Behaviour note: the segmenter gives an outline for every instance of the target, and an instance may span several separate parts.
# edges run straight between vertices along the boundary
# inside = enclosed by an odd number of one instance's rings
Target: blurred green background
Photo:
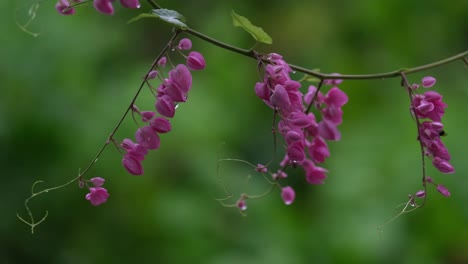
[[[285,183],[296,188],[297,198],[292,206],[284,206],[277,189],[264,199],[248,201],[248,216],[243,218],[235,208],[222,207],[214,198],[223,195],[216,173],[217,155],[242,159],[255,163],[265,163],[272,157],[271,112],[254,94],[253,87],[258,78],[255,62],[192,38],[194,49],[203,53],[208,65],[205,71],[194,73],[193,86],[188,103],[180,106],[173,121],[173,132],[162,136],[161,149],[150,154],[144,162],[145,176],[129,176],[121,166],[119,153],[111,145],[88,176],[103,176],[111,196],[106,204],[94,208],[84,198],[86,191],[75,184],[39,197],[30,203],[37,219],[48,209],[49,217],[31,236],[29,228],[16,218],[16,212],[26,215],[22,204],[35,180],[45,180],[44,187],[58,185],[74,177],[92,158],[124,111],[149,66],[171,35],[170,27],[155,19],[145,19],[129,25],[127,20],[151,8],[143,1],[141,10],[125,10],[115,3],[116,16],[99,15],[90,5],[79,8],[75,16],[63,17],[54,12],[55,1],[43,1],[30,29],[41,34],[37,39],[25,34],[15,24],[15,13],[20,22],[25,22],[30,1],[0,1],[1,42],[0,57],[0,132],[2,179],[0,195],[0,263],[364,263],[468,263],[468,165],[466,155],[468,147],[466,118],[468,111],[467,68],[461,61],[409,77],[412,82],[418,82],[425,74],[437,77],[436,90],[442,93],[449,106],[443,119],[448,135],[444,141],[452,155],[457,174],[444,176],[428,165],[428,174],[452,192],[451,198],[444,197],[431,188],[426,206],[387,225],[381,237],[376,229],[397,213],[396,206],[420,188],[420,155],[413,122],[408,112],[408,98],[398,79],[363,81],[345,81],[340,87],[350,95],[341,129],[343,140],[329,144],[332,155],[324,166],[330,170],[326,185],[307,185],[301,170],[289,170],[290,176]],[[328,72],[353,73],[374,73],[425,64],[466,50],[468,42],[468,3],[464,1],[247,1],[166,1],[158,2],[185,15],[191,27],[217,39],[246,48],[254,43],[247,33],[231,25],[231,9],[249,18],[272,36],[273,46],[259,48],[263,52],[281,53],[288,62]],[[244,164],[230,163],[222,166],[222,177],[236,198],[240,192],[260,193],[269,187]],[[136,126],[129,118],[118,132],[117,138],[133,137]],[[152,96],[146,89],[138,102],[139,109],[152,109]]]

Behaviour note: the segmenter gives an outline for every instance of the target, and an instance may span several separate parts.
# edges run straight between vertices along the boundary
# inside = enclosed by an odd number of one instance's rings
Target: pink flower
[[[93,177],[95,178],[91,178],[90,181],[94,186],[95,187],[100,187],[104,184],[105,180],[104,178],[98,177]]]
[[[287,109],[289,107],[290,103],[289,97],[287,92],[283,86],[278,84],[278,85],[275,86],[275,91],[274,89],[273,93],[270,98],[270,102],[272,106],[283,109]]]
[[[131,155],[127,154],[126,154],[123,159],[122,161],[123,165],[128,172],[133,175],[142,175],[143,173],[143,168],[141,164],[141,162]]]
[[[101,187],[92,187],[88,189],[90,192],[86,195],[86,199],[90,201],[93,206],[97,206],[101,204],[106,202],[109,196],[108,192],[105,188]]]
[[[192,83],[192,78],[191,74],[189,70],[185,65],[181,64],[178,64],[175,69],[174,69],[169,72],[170,80],[172,81],[171,86],[173,86],[173,88],[177,89],[185,93],[188,93],[191,87]]]
[[[160,139],[157,133],[149,126],[145,126],[138,129],[135,135],[136,141],[143,147],[149,150],[156,149],[158,149],[160,145]]]
[[[175,107],[173,99],[169,96],[168,95],[164,95],[160,97],[159,97],[156,103],[156,110],[163,116],[170,118],[174,117],[175,113]]]
[[[193,51],[191,52],[190,52],[187,58],[187,65],[189,69],[194,70],[201,70],[205,69],[206,65],[205,59],[204,58],[199,52]]]
[[[293,188],[289,186],[282,188],[281,196],[283,200],[286,205],[289,205],[293,203],[295,199],[295,192]]]
[[[437,184],[437,191],[443,195],[447,197],[449,197],[451,194],[445,186],[439,184],[438,186]]]
[[[166,133],[170,131],[171,131],[171,126],[170,121],[162,117],[158,117],[152,120],[151,119],[150,125],[153,130],[159,133]]]
[[[113,10],[112,1],[114,0],[94,0],[93,3],[95,9],[104,14],[111,15],[114,13],[114,8]]]
[[[120,2],[123,7],[130,8],[140,8],[140,4],[138,0],[120,0]]]
[[[325,97],[324,102],[329,106],[333,105],[337,107],[341,107],[347,103],[348,101],[348,96],[342,91],[337,87],[334,87],[330,89]]]
[[[75,9],[73,8],[71,8],[66,11],[63,10],[68,9],[66,8],[70,7],[68,0],[59,0],[55,6],[56,10],[62,15],[71,15],[75,13]]]
[[[413,99],[414,112],[418,115],[419,118],[428,118],[436,122],[440,122],[443,115],[447,106],[442,100],[442,96],[434,91],[428,91],[422,95],[414,96]]]
[[[324,119],[318,124],[318,129],[319,135],[323,138],[327,140],[339,141],[341,139],[341,135],[338,129],[336,124],[332,123],[334,122]]]
[[[455,172],[454,168],[453,167],[449,162],[438,157],[434,157],[433,161],[432,162],[434,166],[435,167],[441,172],[445,174],[451,174]]]
[[[327,157],[328,158],[330,154],[327,144],[323,138],[319,137],[315,137],[309,147],[309,154],[312,160],[317,163],[323,163]]]
[[[255,86],[255,93],[260,99],[268,101],[270,97],[270,90],[265,83],[263,83],[257,82]]]
[[[289,160],[294,163],[298,163],[302,162],[305,158],[304,147],[302,143],[298,142],[288,146],[287,153]]]
[[[433,86],[436,82],[436,79],[435,78],[430,76],[427,76],[422,79],[422,86],[425,88],[429,88]]]
[[[306,160],[302,163],[302,167],[304,168],[306,175],[306,179],[308,183],[313,184],[323,184],[327,176],[326,175],[327,170],[321,167],[315,166],[312,161],[308,160]]]
[[[187,38],[184,38],[180,40],[178,46],[176,47],[180,50],[190,50],[192,48],[192,44],[191,40]]]

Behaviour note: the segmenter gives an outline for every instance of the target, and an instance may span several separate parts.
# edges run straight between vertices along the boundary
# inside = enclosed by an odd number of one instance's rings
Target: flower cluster
[[[128,172],[133,175],[143,175],[143,169],[142,162],[150,150],[154,150],[160,148],[160,139],[159,134],[166,133],[172,129],[169,119],[174,117],[176,108],[178,103],[186,102],[189,91],[192,85],[192,76],[190,70],[203,70],[206,66],[205,61],[202,55],[196,51],[192,51],[186,58],[186,65],[182,64],[177,65],[176,67],[169,71],[168,78],[162,77],[156,69],[152,69],[145,78],[146,80],[153,79],[159,76],[162,81],[156,92],[156,96],[155,111],[141,111],[135,106],[132,107],[133,112],[139,114],[145,126],[138,128],[135,134],[136,143],[127,138],[123,140],[120,146],[126,152],[122,160],[123,165]],[[180,51],[191,49],[192,45],[190,39],[184,38],[179,43],[177,47]],[[167,57],[162,57],[157,64],[158,69],[166,66]]]
[[[419,139],[423,145],[425,150],[425,154],[431,159],[434,166],[441,172],[447,174],[454,173],[454,168],[449,162],[451,157],[447,149],[440,138],[445,134],[441,120],[447,106],[442,100],[442,96],[434,91],[428,91],[423,94],[418,94],[414,93],[412,97],[412,108],[415,115],[420,119],[430,120],[421,123],[419,127]],[[430,88],[435,84],[436,80],[435,78],[429,76],[422,79],[422,86],[425,88]],[[413,83],[412,88],[416,89],[420,86]]]
[[[300,91],[301,83],[291,79],[290,74],[292,70],[280,55],[272,53],[268,55],[263,82],[256,83],[255,88],[256,95],[277,112],[281,120],[278,123],[278,131],[284,138],[286,145],[286,155],[280,164],[281,168],[276,172],[271,174],[274,180],[288,176],[284,169],[289,165],[302,167],[305,171],[306,181],[311,184],[323,184],[326,177],[327,170],[316,165],[324,162],[330,155],[326,140],[335,141],[340,140],[341,136],[337,126],[342,123],[342,106],[347,103],[348,99],[347,95],[337,87],[342,81],[337,79],[329,80],[324,80],[323,84],[333,86],[325,95],[312,85],[308,87],[308,91],[305,95]],[[294,191],[290,186],[282,187],[281,195],[285,204],[289,205],[294,201],[295,195]],[[320,113],[321,118],[319,122],[313,113],[309,112],[311,105]],[[262,172],[264,165],[257,165],[257,171]]]
[[[97,206],[101,204],[106,202],[109,196],[107,189],[106,189],[102,187],[105,181],[106,180],[100,177],[95,177],[93,178],[92,178],[86,182],[82,180],[79,181],[79,184],[80,188],[83,188],[85,184],[88,188],[89,192],[85,197],[87,201],[88,199],[92,205]],[[87,182],[90,182],[93,186],[94,187],[89,187]]]
[[[95,9],[104,14],[111,15],[114,13],[114,8],[112,4],[115,0],[93,0],[93,5]],[[71,15],[75,13],[75,9],[72,6],[68,0],[59,0],[55,7],[58,12],[63,15]],[[140,6],[139,0],[120,0],[121,5],[126,8],[139,8]],[[73,2],[78,3],[83,2],[83,0],[70,0]]]
[[[419,139],[424,148],[425,155],[431,159],[433,166],[443,173],[448,174],[456,172],[450,162],[451,157],[447,149],[441,139],[441,136],[445,135],[441,121],[447,106],[442,100],[442,96],[438,93],[434,91],[428,91],[420,94],[413,92],[421,86],[424,88],[431,88],[436,82],[436,78],[429,76],[422,78],[421,85],[417,84],[413,84],[411,87],[412,91],[412,110],[418,119],[419,123],[421,119],[426,120],[419,124]],[[437,185],[437,190],[445,196],[449,196],[450,194],[446,188],[441,185]],[[426,176],[426,182],[433,184],[433,180]]]

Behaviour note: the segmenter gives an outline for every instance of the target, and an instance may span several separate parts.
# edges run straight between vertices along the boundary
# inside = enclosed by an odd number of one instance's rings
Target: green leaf
[[[152,11],[154,15],[162,20],[175,26],[181,29],[186,29],[188,28],[186,24],[183,22],[185,22],[185,18],[180,14],[177,11],[165,9],[155,9]]]
[[[234,10],[232,10],[231,15],[233,19],[233,24],[234,26],[243,28],[246,31],[251,34],[254,39],[258,42],[261,42],[267,44],[272,44],[272,38],[261,28],[254,25],[246,18],[237,14],[236,14]]]
[[[139,20],[143,18],[158,18],[174,26],[183,30],[187,29],[188,28],[186,24],[183,22],[185,22],[185,18],[180,14],[177,11],[165,9],[154,9],[151,14],[145,13],[139,15],[129,20],[128,23],[132,23]]]

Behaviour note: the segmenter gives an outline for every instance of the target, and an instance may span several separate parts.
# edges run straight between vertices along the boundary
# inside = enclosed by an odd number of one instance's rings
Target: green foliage
[[[232,10],[231,15],[233,20],[233,24],[234,26],[243,28],[246,31],[258,42],[264,43],[267,44],[272,44],[272,38],[260,27],[258,27],[254,25],[246,18],[242,16],[237,14],[234,10]]]
[[[139,20],[143,18],[158,18],[178,28],[183,30],[188,28],[187,25],[183,22],[185,22],[185,18],[180,14],[176,11],[167,9],[154,9],[151,14],[145,13],[139,15],[129,20],[128,23],[132,23]]]

